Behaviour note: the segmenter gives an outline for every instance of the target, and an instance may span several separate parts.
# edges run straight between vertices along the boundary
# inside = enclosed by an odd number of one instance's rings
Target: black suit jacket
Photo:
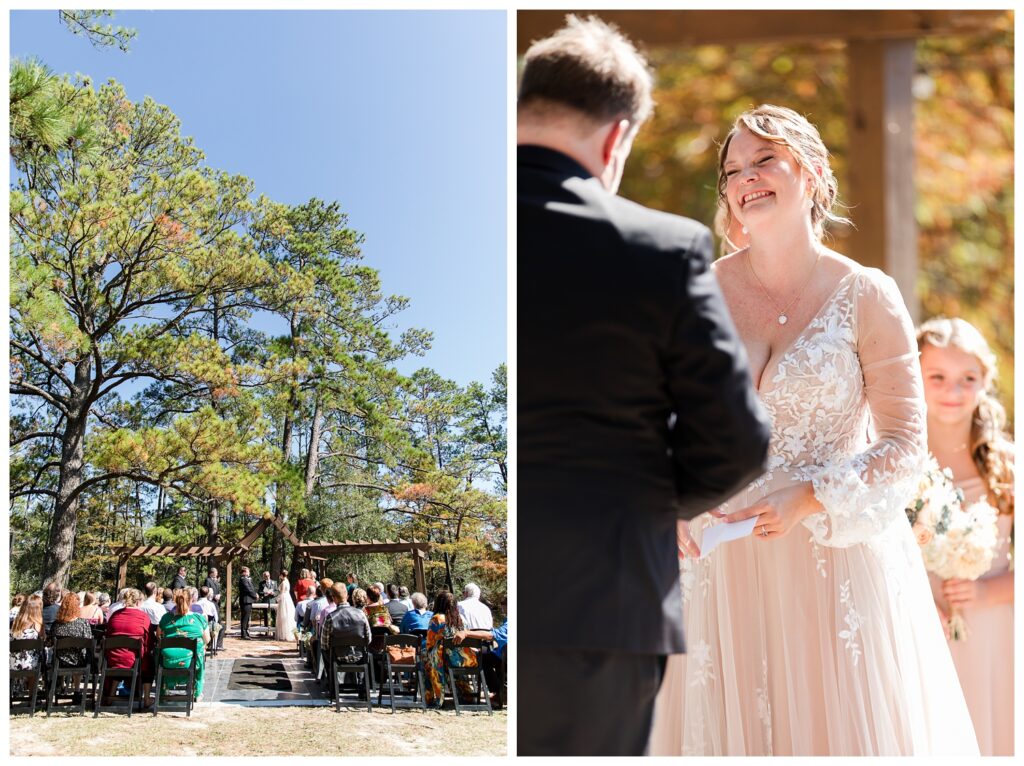
[[[519,592],[529,594],[530,609],[522,614],[522,645],[664,654],[684,651],[675,525],[677,518],[690,518],[723,502],[763,470],[770,431],[751,384],[745,355],[710,267],[713,240],[707,228],[693,221],[645,208],[610,193],[572,158],[542,147],[520,146],[518,152],[518,496]],[[565,604],[590,604],[590,608],[565,610]]]
[[[240,605],[252,604],[260,599],[255,588],[252,583],[251,578],[247,577],[241,577],[239,581],[239,601]]]
[[[188,587],[187,582],[185,578],[179,575],[175,575],[175,576],[170,587],[173,590],[177,590],[183,588]]]
[[[212,601],[219,602],[219,597],[221,593],[221,585],[220,580],[208,576],[205,581],[204,585],[210,588],[210,600]]]

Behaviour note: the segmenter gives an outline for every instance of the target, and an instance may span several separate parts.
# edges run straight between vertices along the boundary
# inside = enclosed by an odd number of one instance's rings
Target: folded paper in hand
[[[706,528],[700,544],[701,558],[705,557],[719,544],[742,538],[751,534],[753,530],[758,517],[752,517],[742,521],[731,523],[725,522]]]

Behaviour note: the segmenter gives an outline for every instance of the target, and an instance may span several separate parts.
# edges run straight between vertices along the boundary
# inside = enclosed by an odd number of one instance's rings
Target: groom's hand
[[[813,487],[809,481],[781,488],[769,494],[756,503],[730,514],[712,513],[730,523],[742,521],[757,516],[753,534],[757,540],[769,539],[785,535],[804,518],[815,513],[821,512],[823,508],[814,496]]]
[[[684,558],[688,555],[698,559],[701,555],[699,547],[693,539],[690,533],[688,521],[681,519],[677,521],[677,540],[678,554],[680,559]]]

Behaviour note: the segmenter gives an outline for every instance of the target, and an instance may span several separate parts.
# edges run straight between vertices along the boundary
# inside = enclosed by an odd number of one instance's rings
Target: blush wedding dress
[[[751,536],[721,545],[704,557],[680,561],[687,654],[670,656],[658,701],[649,749],[651,755],[978,755],[974,731],[932,598],[922,558],[903,509],[914,496],[926,449],[926,422],[914,328],[895,283],[878,270],[859,267],[847,274],[776,365],[763,373],[759,395],[774,425],[767,472],[721,508],[734,512],[791,483],[811,481],[824,511],[807,518],[783,536],[761,541]],[[725,522],[705,514],[689,523],[698,545],[707,527]]]

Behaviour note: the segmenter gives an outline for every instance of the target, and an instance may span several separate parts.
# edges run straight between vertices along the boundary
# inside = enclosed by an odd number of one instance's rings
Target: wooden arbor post
[[[425,553],[422,549],[416,548],[413,550],[414,556],[414,574],[416,591],[426,594],[424,565]]]
[[[117,580],[117,584],[116,588],[119,593],[124,588],[126,584],[127,568],[129,557],[127,554],[123,554],[118,558]]]
[[[227,560],[225,573],[226,583],[225,591],[226,595],[225,612],[225,624],[224,629],[225,635],[230,628],[231,622],[232,594],[232,577],[233,557]]]
[[[881,268],[896,280],[915,324],[919,319],[920,307],[916,292],[917,258],[917,231],[914,208],[913,80],[915,47],[914,39],[891,40],[850,40],[846,49],[849,75],[848,150],[849,189],[845,196],[851,209],[849,214],[856,226],[850,236],[850,255],[865,265]]]

